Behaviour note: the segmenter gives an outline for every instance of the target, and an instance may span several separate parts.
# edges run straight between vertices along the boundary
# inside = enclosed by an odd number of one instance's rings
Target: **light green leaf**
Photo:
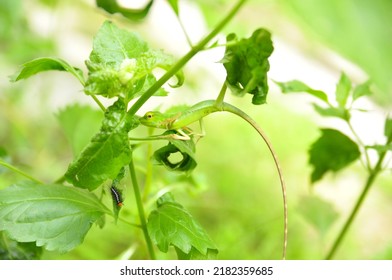
[[[387,118],[385,122],[384,129],[384,134],[388,139],[392,138],[392,118]]]
[[[6,236],[4,232],[0,232],[0,260],[35,260],[40,259],[42,252],[42,247],[37,247],[34,242],[18,242],[10,239]]]
[[[90,140],[99,129],[102,121],[103,115],[102,111],[96,110],[89,106],[77,104],[73,104],[75,105],[70,105],[61,110],[57,113],[57,117],[68,141],[72,148],[73,153],[76,157],[83,149],[90,141]]]
[[[85,236],[93,223],[105,213],[110,214],[110,210],[105,207],[94,194],[81,189],[59,185],[45,185],[30,182],[17,184],[0,191],[0,231],[4,231],[13,239],[20,242],[36,242],[36,246],[43,246],[48,250],[57,250],[61,252],[66,252],[71,250],[83,242]]]
[[[339,81],[336,87],[336,93],[335,91],[336,96],[336,100],[340,107],[344,108],[345,107],[350,93],[351,87],[351,82],[347,75],[344,73],[342,73]]]
[[[179,15],[179,13],[178,0],[168,0],[168,2],[174,12],[178,17]]]
[[[363,96],[368,96],[373,94],[372,90],[370,89],[370,85],[371,85],[370,81],[367,81],[367,82],[360,84],[355,87],[353,91],[353,100],[357,100],[359,98]]]
[[[283,82],[275,82],[281,89],[282,93],[299,93],[301,92],[308,93],[313,96],[329,104],[328,99],[328,97],[326,93],[322,91],[313,89],[302,82],[297,80],[291,80],[293,81]]]
[[[360,157],[360,152],[357,144],[345,135],[338,131],[333,129],[321,129],[322,134],[316,142],[312,144],[309,154],[310,155],[309,162],[314,168],[314,169],[311,175],[311,183],[316,182],[322,178],[326,172],[331,171],[335,172],[342,169]]]
[[[145,7],[141,9],[131,9],[123,7],[119,5],[117,0],[96,0],[96,2],[97,6],[103,9],[107,12],[111,14],[115,14],[118,13],[127,18],[131,20],[140,20],[146,17],[154,1],[152,0],[151,1],[147,3]]]
[[[130,100],[142,94],[156,82],[156,79],[152,72],[155,68],[169,69],[175,62],[173,57],[162,52],[163,51],[149,49],[146,43],[136,34],[119,28],[111,22],[106,21],[95,36],[93,46],[93,50],[90,55],[90,59],[86,63],[89,73],[85,89],[86,94],[99,95],[110,98],[118,96],[126,100]],[[181,71],[177,73],[177,87],[183,83],[184,79]],[[165,95],[163,89],[156,91],[155,95]]]
[[[270,33],[264,29],[257,29],[250,38],[246,39],[238,40],[235,34],[229,34],[227,37],[228,46],[226,48],[225,54],[222,62],[226,70],[227,74],[226,82],[232,93],[238,96],[242,96],[248,93],[252,95],[252,103],[257,105],[266,103],[267,94],[269,89],[268,84],[267,73],[270,67],[268,59],[273,51],[273,46]]]
[[[316,104],[313,104],[315,111],[317,111],[321,116],[330,117],[335,117],[340,118],[344,120],[349,120],[351,116],[350,117],[350,113],[347,109],[340,107],[326,107],[328,108],[321,107]]]
[[[162,252],[167,252],[170,245],[180,250],[187,255],[192,254],[192,250],[196,249],[201,254],[207,258],[210,250],[217,254],[217,249],[209,237],[201,226],[186,209],[174,200],[171,194],[167,193],[157,201],[157,210],[152,211],[148,219],[148,231],[152,240]]]
[[[334,208],[332,204],[324,200],[319,197],[313,196],[307,196],[301,198],[299,204],[299,211],[306,220],[308,222],[318,230],[322,236],[326,236],[325,235],[339,216],[337,211]]]
[[[128,164],[131,159],[131,151],[128,139],[128,132],[138,125],[138,118],[128,116],[125,105],[120,99],[111,106],[107,110],[100,130],[92,139],[90,143],[73,163],[69,167],[65,175],[66,179],[75,186],[85,188],[92,190],[96,188],[108,179],[115,179],[122,167]]]
[[[38,58],[30,61],[22,65],[22,69],[11,76],[11,81],[14,82],[18,81],[22,79],[26,79],[38,73],[45,71],[53,70],[66,71],[70,73],[76,77],[80,81],[83,86],[84,82],[83,72],[78,68],[73,67],[63,60],[58,58],[42,57],[44,58]]]

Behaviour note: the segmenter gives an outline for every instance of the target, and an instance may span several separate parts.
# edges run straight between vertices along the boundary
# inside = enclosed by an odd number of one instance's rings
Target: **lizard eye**
[[[151,119],[153,117],[153,113],[151,112],[148,112],[148,114],[147,112],[145,116],[147,119]]]

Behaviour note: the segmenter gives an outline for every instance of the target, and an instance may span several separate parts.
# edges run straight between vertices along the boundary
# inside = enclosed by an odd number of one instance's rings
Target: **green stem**
[[[354,129],[350,121],[348,120],[346,121],[349,128],[356,139],[358,143],[361,147],[363,151],[364,155],[365,153],[366,164],[364,164],[365,168],[370,171],[371,170],[371,166],[369,156],[367,152],[366,146],[364,144]]]
[[[156,259],[155,254],[150,236],[148,232],[147,225],[146,217],[145,214],[143,204],[139,187],[136,175],[134,164],[132,159],[129,165],[129,168],[132,182],[135,196],[135,198],[138,210],[139,217],[142,229],[147,246],[149,254],[151,259],[155,260]]]
[[[375,167],[370,171],[369,176],[362,191],[349,216],[339,234],[330,250],[326,256],[325,259],[329,260],[332,259],[347,232],[355,218],[368,192],[370,188],[373,184],[376,178],[382,170],[383,162],[386,155],[387,151],[381,152],[377,163]],[[392,141],[392,135],[389,135],[386,146]]]
[[[43,182],[33,177],[17,168],[1,160],[0,161],[0,165],[1,165],[13,171],[14,172],[19,174],[37,183],[42,184],[43,184]]]
[[[128,112],[128,114],[133,116],[154,93],[158,90],[172,77],[194,56],[204,48],[223,28],[234,16],[246,1],[247,0],[239,0],[238,2],[221,22],[203,39],[196,45],[184,56],[155,83],[135,102]]]
[[[221,106],[223,104],[224,98],[227,88],[227,85],[225,80],[223,84],[223,85],[217,98],[215,104],[217,107]]]

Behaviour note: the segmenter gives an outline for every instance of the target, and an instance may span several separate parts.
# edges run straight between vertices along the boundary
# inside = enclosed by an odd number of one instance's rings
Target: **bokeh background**
[[[139,33],[151,47],[163,49],[179,58],[190,48],[175,16],[165,1],[156,0],[147,18],[139,22],[132,22],[117,15],[110,15],[97,8],[94,0],[29,0],[0,0],[0,150],[12,164],[42,180],[50,182],[62,176],[72,158],[72,152],[57,116],[66,106],[77,103],[97,109],[88,96],[84,95],[80,84],[69,74],[57,72],[48,72],[11,85],[8,78],[26,61],[43,56],[60,57],[77,67],[87,70],[84,63],[91,50],[93,37],[105,19],[110,19],[123,28]],[[388,0],[254,0],[248,2],[236,17],[222,32],[221,39],[229,32],[236,32],[239,37],[249,36],[257,27],[265,27],[272,32],[275,50],[270,60],[271,67],[269,78],[276,81],[300,80],[315,88],[332,93],[343,70],[355,84],[371,79],[374,83],[372,99],[362,99],[359,106],[369,112],[354,114],[354,125],[363,141],[370,145],[383,142],[383,120],[392,107],[392,2]],[[187,208],[205,228],[220,250],[218,259],[277,259],[281,258],[283,208],[279,182],[270,154],[255,132],[246,124],[231,115],[216,114],[205,119],[206,137],[199,141],[197,148],[198,166],[191,177],[169,173],[161,167],[154,167],[153,190],[172,191],[177,200]],[[329,174],[315,185],[311,185],[307,151],[319,135],[319,127],[335,127],[347,131],[339,121],[322,119],[312,110],[312,99],[302,95],[283,95],[272,82],[267,105],[251,106],[249,98],[227,96],[227,100],[245,111],[261,125],[275,147],[282,165],[288,189],[289,209],[289,236],[288,259],[323,259],[361,191],[366,179],[366,172],[359,163],[335,174]],[[378,178],[335,258],[340,259],[392,259],[392,194],[390,169],[386,166],[386,171]],[[120,223],[116,224],[109,217],[103,230],[94,225],[82,245],[69,253],[43,252],[43,259],[96,259],[147,258],[140,231]],[[207,98],[215,98],[225,77],[224,67],[218,62],[223,56],[223,47],[198,54],[184,69],[186,80],[184,87],[175,90],[166,98],[153,97],[141,110],[140,114],[151,109],[169,107],[173,104],[192,104]],[[235,1],[180,1],[180,12],[183,23],[192,41],[196,42],[215,25]],[[0,172],[0,188],[5,188],[21,178],[1,167]],[[126,218],[134,216],[133,195],[130,187],[125,196],[124,209],[121,214]],[[141,181],[148,151],[142,148],[136,152]],[[148,1],[121,1],[126,5],[141,7]],[[175,252],[159,254],[159,258],[175,258]],[[144,128],[137,128],[138,135],[146,135]]]

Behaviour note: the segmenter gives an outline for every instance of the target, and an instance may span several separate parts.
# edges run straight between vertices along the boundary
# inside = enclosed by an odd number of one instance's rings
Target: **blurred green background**
[[[185,38],[173,13],[164,1],[156,1],[148,17],[142,22],[131,22],[118,15],[109,15],[95,7],[95,1],[19,0],[0,0],[0,149],[4,150],[3,157],[16,166],[44,181],[52,182],[63,174],[72,158],[72,152],[57,117],[58,113],[68,105],[77,103],[94,107],[75,79],[65,73],[49,72],[12,85],[8,79],[25,61],[42,56],[60,57],[82,69],[91,49],[93,36],[105,19],[109,18],[124,28],[138,32],[151,46],[162,49],[179,57],[188,50]],[[320,0],[316,1],[254,0],[247,4],[223,33],[236,31],[240,37],[250,35],[257,27],[265,27],[272,32],[275,48],[271,61],[270,79],[281,81],[299,79],[312,86],[332,93],[342,70],[357,84],[370,78],[375,84],[373,100],[366,100],[360,105],[371,110],[366,114],[359,114],[356,123],[361,134],[368,145],[383,141],[382,118],[391,108],[392,78],[392,0]],[[198,142],[197,151],[198,166],[190,178],[170,173],[160,167],[154,167],[153,189],[172,190],[177,200],[187,208],[205,228],[220,249],[218,259],[277,259],[281,258],[283,208],[279,182],[271,157],[265,145],[248,125],[229,115],[216,114],[205,119],[207,136]],[[367,175],[360,164],[351,165],[349,169],[328,176],[321,182],[311,187],[309,178],[311,169],[307,162],[307,151],[310,145],[319,135],[318,126],[341,126],[338,122],[321,120],[311,109],[308,98],[300,95],[284,96],[272,83],[267,105],[253,107],[246,97],[242,99],[229,96],[227,100],[245,111],[257,121],[270,138],[281,161],[288,189],[289,209],[289,236],[288,259],[322,259],[339,231],[362,188]],[[379,177],[337,254],[336,259],[392,259],[392,242],[389,234],[392,229],[392,190],[389,170]],[[141,232],[119,222],[108,219],[103,230],[94,225],[82,245],[68,253],[44,252],[43,259],[116,259],[123,258],[144,259],[146,255]],[[191,104],[203,99],[216,97],[224,77],[223,66],[217,62],[223,57],[222,48],[197,55],[185,69],[186,82],[184,87],[175,91],[167,98],[153,98],[140,113],[163,104],[162,108],[181,103]],[[222,16],[235,1],[179,1],[184,24],[194,43],[203,36]],[[126,219],[134,218],[133,194],[130,187],[125,194],[125,205],[121,214]],[[4,188],[22,178],[0,167],[0,188]],[[146,147],[136,150],[139,171],[144,170],[147,152]],[[168,255],[158,254],[158,258],[175,258],[175,252]],[[138,135],[146,135],[146,130],[137,128]]]

